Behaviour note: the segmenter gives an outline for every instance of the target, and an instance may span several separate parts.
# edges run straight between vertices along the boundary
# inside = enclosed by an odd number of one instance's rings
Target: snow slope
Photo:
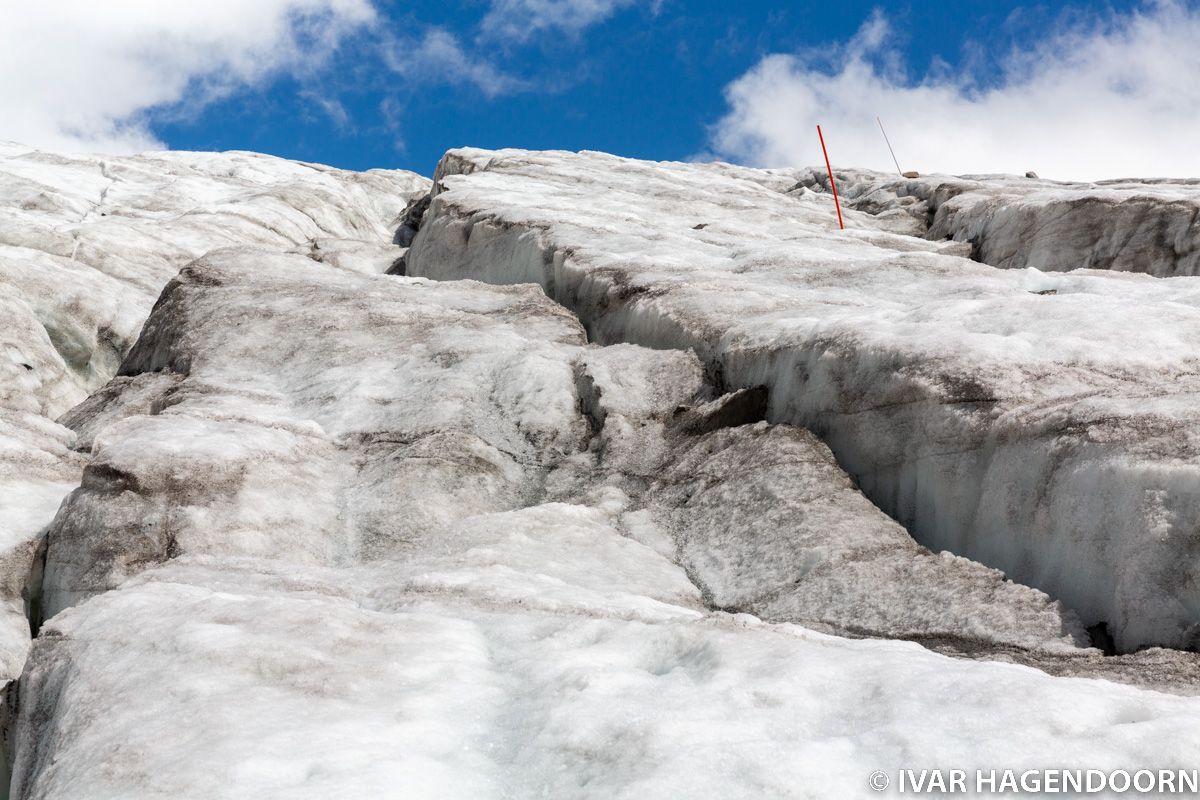
[[[12,796],[20,798],[468,798],[867,797],[870,771],[915,766],[1044,767],[1047,752],[1066,768],[1189,767],[1200,753],[1193,730],[1200,699],[1083,678],[1058,678],[1024,666],[946,657],[912,643],[844,639],[711,606],[740,603],[781,618],[819,613],[829,629],[857,620],[878,634],[954,640],[1001,653],[1022,648],[1048,663],[1120,661],[1071,647],[1071,617],[1042,595],[961,559],[929,554],[860,496],[824,446],[804,430],[752,420],[763,411],[753,392],[719,395],[691,353],[588,344],[579,322],[535,288],[361,274],[298,256],[231,247],[189,264],[167,287],[116,379],[64,418],[92,450],[84,478],[50,529],[43,598],[48,614],[20,683]]]
[[[1200,643],[1200,471],[1196,459],[1200,430],[1192,406],[1200,384],[1195,344],[1200,336],[1200,283],[1085,270],[1065,274],[995,269],[957,256],[962,247],[900,234],[907,223],[851,210],[849,231],[837,232],[829,196],[797,187],[805,172],[763,172],[723,166],[648,163],[592,153],[456,150],[446,155],[435,176],[435,195],[406,259],[409,274],[444,279],[473,278],[501,284],[533,281],[579,315],[595,340],[695,350],[728,388],[767,386],[769,419],[808,427],[820,436],[875,503],[904,523],[922,544],[982,561],[1065,602],[1089,625],[1103,623],[1125,651],[1152,644],[1193,647]]]

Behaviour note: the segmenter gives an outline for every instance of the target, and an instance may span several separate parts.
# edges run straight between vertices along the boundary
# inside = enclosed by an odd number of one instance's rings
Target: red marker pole
[[[844,224],[834,178],[827,151],[820,125],[818,123],[817,128],[826,164],[838,218],[839,228],[844,230]]]

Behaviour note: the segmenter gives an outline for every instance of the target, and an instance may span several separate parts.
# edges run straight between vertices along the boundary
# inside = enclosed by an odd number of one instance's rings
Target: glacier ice
[[[957,246],[897,233],[899,222],[852,210],[847,231],[834,231],[831,200],[817,191],[787,192],[803,182],[805,171],[762,172],[725,166],[648,163],[597,153],[453,150],[439,164],[431,206],[407,256],[408,273],[442,279],[473,278],[498,283],[536,282],[579,315],[596,341],[694,349],[730,388],[765,386],[770,390],[769,419],[808,427],[822,437],[872,500],[906,525],[923,544],[986,563],[1063,601],[1091,625],[1104,623],[1124,651],[1152,644],[1195,648],[1200,642],[1200,538],[1193,522],[1200,514],[1200,470],[1195,459],[1199,429],[1192,408],[1198,372],[1194,344],[1200,334],[1199,287],[1124,273],[1078,271],[1064,274],[991,268],[954,254]]]
[[[407,557],[467,519],[555,502],[585,503],[637,515],[632,524],[668,540],[711,604],[840,632],[946,641],[970,650],[988,644],[1049,651],[1074,651],[1088,640],[1076,616],[1039,593],[969,561],[930,554],[863,497],[834,462],[827,448],[804,431],[713,412],[738,397],[708,399],[713,392],[694,354],[628,346],[590,347],[577,320],[533,286],[494,287],[332,271],[299,256],[226,248],[191,263],[168,285],[114,382],[63,418],[91,448],[83,478],[49,531],[42,600],[47,617],[122,583],[149,566],[183,556],[255,557],[333,566]],[[711,422],[702,428],[693,419],[704,412]]]
[[[468,563],[433,572],[411,588],[388,567],[336,570],[236,560],[179,562],[148,572],[47,622],[22,681],[21,731],[13,786],[15,798],[154,798],[501,797],[616,798],[729,797],[866,798],[869,772],[927,763],[967,768],[1044,768],[1048,754],[1065,766],[1112,769],[1138,764],[1183,768],[1195,762],[1198,701],[1095,680],[1056,678],[1026,667],[946,658],[909,643],[835,638],[789,625],[766,625],[746,615],[698,614],[690,605],[621,597],[670,576],[670,564],[643,547],[638,575],[615,569],[595,576],[624,578],[594,596],[581,581],[608,564],[606,548],[627,541],[613,527],[582,527],[576,535],[570,520],[539,511],[530,517],[496,519],[500,541],[513,538],[491,575],[527,593],[502,595]],[[521,537],[557,542],[569,574],[520,560]],[[537,600],[550,587],[575,601],[552,612]]]
[[[0,626],[0,681],[18,675],[29,641],[24,582],[38,556],[39,534],[50,522],[63,496],[78,484],[86,445],[52,421],[113,378],[163,285],[183,266],[211,249],[234,244],[300,251],[319,261],[341,267],[385,270],[402,250],[386,245],[391,220],[426,190],[429,181],[412,173],[382,170],[354,173],[250,153],[158,153],[127,157],[64,155],[8,145],[0,155],[0,348],[0,560],[6,577],[0,602],[6,611]]]
[[[408,172],[380,170],[356,173],[250,153],[219,154],[168,152],[126,157],[74,156],[18,150],[0,159],[0,273],[6,287],[5,300],[15,305],[5,313],[23,330],[5,346],[35,368],[29,379],[40,383],[30,394],[40,401],[47,416],[58,416],[111,378],[163,285],[184,265],[214,248],[233,245],[289,250],[304,244],[319,252],[322,239],[379,246],[389,239],[389,222],[428,187],[428,180]]]
[[[1112,660],[1073,645],[1070,616],[1044,596],[961,558],[926,552],[858,493],[825,446],[801,429],[752,421],[754,403],[722,397],[691,352],[589,344],[577,320],[536,288],[376,275],[333,269],[302,256],[239,248],[215,251],[182,270],[166,289],[115,380],[64,418],[91,446],[84,477],[50,529],[43,594],[47,615],[21,681],[13,785],[15,797],[145,797],[512,796],[601,797],[865,795],[867,772],[917,762],[1037,764],[1052,747],[1069,763],[1185,765],[1195,752],[1190,732],[1200,699],[1093,680],[1055,677],[1025,666],[947,657],[910,643],[838,638],[785,621],[801,618],[824,630],[967,642],[1001,656],[1024,649],[1033,663],[1070,669]],[[1137,738],[1122,732],[1128,719],[1140,721]]]
[[[850,208],[869,213],[892,228],[936,240],[951,239],[970,245],[969,256],[1000,268],[1030,268],[1057,272],[1085,269],[1137,272],[1163,277],[1200,275],[1200,180],[1108,180],[1097,183],[1067,183],[1011,176],[924,176],[910,180],[863,170],[837,171],[836,180],[843,199]],[[797,186],[824,190],[829,179],[819,170],[809,170]]]
[[[1192,766],[1200,659],[1156,647],[1111,658],[1088,646],[1087,623],[1105,620],[1132,650],[1154,603],[1191,602],[1161,565],[1187,570],[1187,377],[1178,367],[1193,317],[1186,291],[1146,277],[995,270],[963,259],[964,244],[924,239],[921,218],[902,209],[850,209],[851,232],[831,232],[829,199],[802,171],[635,162],[597,154],[458,151],[444,161],[435,185],[401,172],[348,173],[246,154],[165,154],[124,159],[61,157],[13,149],[20,162],[0,178],[12,228],[0,234],[0,311],[10,320],[0,400],[0,480],[4,621],[0,667],[21,677],[1,714],[16,798],[637,797],[863,797],[870,771],[914,766],[1042,767],[1049,752],[1069,767]],[[1047,595],[965,555],[1008,570],[1028,522],[1053,546],[1024,556],[1053,573],[1112,545],[1160,544],[1129,564],[1106,607],[1089,582]],[[911,515],[947,512],[924,548],[862,493],[859,486],[921,534]],[[1113,345],[1158,314],[1148,347]],[[1095,485],[1104,503],[1070,505],[1079,485]],[[1186,639],[1187,613],[1171,613],[1165,627]],[[1036,495],[1039,463],[1058,482]],[[40,628],[26,663],[29,616]],[[1093,328],[1104,311],[1122,330]]]

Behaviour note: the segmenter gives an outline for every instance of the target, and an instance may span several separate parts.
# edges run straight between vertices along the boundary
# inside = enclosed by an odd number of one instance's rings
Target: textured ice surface
[[[802,430],[754,421],[754,394],[718,397],[690,353],[588,345],[578,322],[535,288],[354,274],[299,257],[243,249],[218,251],[183,270],[167,289],[115,381],[64,418],[90,446],[93,460],[50,532],[44,595],[49,611],[21,683],[12,794],[25,799],[429,797],[480,798],[865,797],[869,772],[919,764],[1019,768],[1046,764],[1095,768],[1189,766],[1198,753],[1193,730],[1200,700],[1095,680],[1057,678],[1023,666],[948,658],[910,643],[846,639],[710,608],[712,600],[803,618],[818,608],[832,630],[854,618],[875,632],[1025,647],[1048,661],[1068,658],[1067,622],[1044,596],[961,559],[928,554],[857,493],[824,446]],[[1075,660],[1101,662],[1095,651],[1075,650]],[[780,586],[795,577],[801,595]]]
[[[659,549],[674,555],[713,606],[732,612],[749,612],[769,620],[795,622],[839,633],[910,638],[967,652],[1005,644],[1065,654],[1088,640],[1075,615],[1038,592],[1006,580],[1001,573],[946,553],[936,556],[914,542],[901,526],[874,507],[836,464],[829,449],[804,429],[761,422],[763,393],[747,391],[692,405],[687,400],[705,396],[694,354],[616,345],[589,351],[581,372],[581,402],[602,427],[592,445],[605,481],[639,500],[640,509],[626,514],[626,525],[635,537],[664,532],[670,543]]]
[[[1075,615],[1036,592],[968,561],[929,554],[857,491],[824,446],[806,432],[732,416],[737,397],[714,399],[694,354],[632,347],[589,348],[578,321],[534,286],[505,287],[340,273],[297,256],[224,249],[187,266],[167,288],[116,379],[64,418],[93,453],[81,483],[50,530],[42,599],[46,616],[120,584],[152,564],[187,555],[258,557],[334,567],[401,557],[443,541],[461,520],[558,501],[605,509],[658,554],[681,559],[713,604],[842,632],[956,642],[966,650],[989,644],[1071,652],[1087,638]]]
[[[49,524],[63,496],[77,484],[84,459],[70,450],[90,446],[53,420],[112,378],[164,284],[184,265],[211,249],[236,244],[299,251],[330,266],[383,272],[403,250],[387,245],[390,223],[429,183],[415,174],[381,170],[358,174],[248,153],[161,153],[130,157],[66,156],[7,145],[0,153],[0,565],[4,579],[0,587],[0,680],[17,675],[28,644],[28,626],[21,608],[39,532]]]
[[[429,181],[409,172],[377,170],[359,174],[250,153],[157,153],[126,157],[74,156],[17,150],[0,158],[0,281],[7,324],[3,344],[10,357],[0,362],[5,375],[18,375],[16,360],[34,367],[25,379],[37,384],[29,394],[51,418],[71,407],[111,377],[162,286],[184,265],[213,248],[234,245],[286,250],[303,245],[320,254],[323,240],[362,240],[374,247],[390,240],[389,225]]]
[[[1031,268],[1058,272],[1076,269],[1098,269],[1146,273],[1160,277],[1196,276],[1200,271],[1200,180],[1118,180],[1095,183],[1066,183],[999,175],[953,177],[936,175],[910,179],[861,170],[836,171],[838,191],[849,207],[873,214],[891,226],[909,225],[912,233],[934,239],[951,238],[971,245],[970,255],[982,262],[1004,268]],[[825,189],[829,181],[822,171],[811,171],[799,181],[805,187]]]
[[[405,204],[426,185],[400,172],[357,175],[244,154],[69,159],[10,148],[0,252],[5,355],[0,393],[0,540],[4,598],[0,668],[15,676],[29,643],[26,610],[43,624],[11,705],[20,718],[6,729],[17,798],[732,797],[862,797],[871,769],[1047,766],[1191,768],[1199,755],[1196,659],[1163,649],[1101,659],[1070,608],[971,560],[925,549],[865,498],[816,435],[783,422],[810,421],[843,460],[855,457],[876,496],[914,514],[950,498],[935,549],[982,539],[1008,555],[1020,526],[1051,540],[1051,572],[1096,553],[1095,530],[1137,555],[1113,597],[1191,602],[1172,588],[1188,557],[1187,371],[1177,368],[1193,310],[1180,282],[999,272],[950,256],[964,246],[913,238],[913,215],[849,211],[855,232],[831,234],[829,197],[803,186],[804,172],[636,163],[599,155],[516,154],[467,180],[448,175],[415,243]],[[649,344],[590,345],[578,319],[533,287],[380,275],[410,268],[540,284],[581,312],[595,339]],[[1047,450],[1061,478],[1096,483],[1105,511],[1052,483],[1031,512],[1024,505]],[[987,480],[1009,492],[976,508],[992,529],[961,523],[980,468],[1012,446]],[[1135,370],[1129,343],[1098,367],[1096,354],[1152,317]],[[825,633],[906,638],[974,659],[948,658],[912,643],[836,638]],[[1109,524],[1153,518],[1156,546],[1145,550],[1139,530]],[[454,156],[443,173],[476,170],[492,156]],[[1124,331],[1092,330],[1097,301]],[[1047,522],[1064,508],[1070,528]]]
[[[603,525],[577,535],[555,518],[498,520],[507,536],[555,542],[575,568],[555,573],[557,589],[575,602],[555,611],[480,581],[467,549],[412,587],[390,566],[327,570],[245,560],[197,561],[161,567],[54,619],[37,640],[24,681],[13,796],[23,798],[358,798],[789,798],[870,797],[868,773],[922,764],[975,768],[1044,768],[1047,762],[1075,768],[1191,768],[1197,754],[1195,727],[1200,701],[1093,680],[1054,678],[1026,667],[951,659],[907,643],[836,639],[788,625],[765,625],[751,617],[696,613],[693,605],[663,602],[655,588],[673,567],[646,547],[613,570],[607,548],[629,541]],[[515,546],[496,556],[496,574],[542,598],[546,562],[529,565]],[[625,576],[597,597],[583,584],[593,569],[606,579]]]
[[[681,560],[717,607],[753,613],[768,620],[791,620],[833,631],[916,639],[932,643],[948,638],[966,649],[997,641],[997,631],[1065,632],[1060,648],[1070,649],[1071,633],[1077,642],[1086,643],[1086,634],[1072,617],[1065,623],[1055,606],[1037,602],[1029,588],[1006,581],[1001,574],[949,554],[928,555],[899,524],[880,513],[855,488],[824,445],[803,429],[759,423],[756,427],[720,431],[701,438],[675,458],[654,489],[679,543]],[[1030,636],[1025,644],[1049,645]],[[920,603],[907,599],[918,594]]]
[[[92,441],[93,455],[82,484],[52,531],[45,595],[49,614],[70,603],[78,593],[110,588],[145,564],[188,553],[259,556],[330,565],[401,554],[443,526],[465,516],[520,507],[538,491],[542,475],[555,455],[578,450],[588,430],[577,410],[571,357],[585,339],[577,321],[530,286],[499,291],[338,272],[300,257],[252,251],[220,251],[186,268],[168,288],[122,369],[128,376],[69,416]],[[108,426],[86,426],[99,414]]]
[[[0,684],[18,676],[29,646],[30,628],[27,616],[27,605],[32,599],[31,577],[39,560],[40,534],[50,523],[64,496],[78,484],[84,458],[70,449],[75,437],[70,430],[29,409],[28,397],[21,395],[21,384],[0,384]]]
[[[435,178],[437,193],[407,256],[408,273],[442,279],[473,278],[499,283],[537,282],[580,316],[596,341],[694,349],[730,388],[764,386],[770,390],[768,419],[804,425],[819,434],[873,500],[911,529],[924,545],[977,559],[1062,600],[1090,624],[1104,622],[1124,650],[1151,644],[1196,646],[1200,621],[1200,478],[1194,398],[1200,387],[1195,342],[1200,339],[1200,285],[1188,279],[1166,281],[1130,274],[995,269],[951,254],[961,247],[897,234],[903,223],[852,210],[850,230],[838,233],[829,196],[805,189],[788,194],[805,173],[765,173],[737,168],[639,162],[600,154],[458,151],[446,155]]]

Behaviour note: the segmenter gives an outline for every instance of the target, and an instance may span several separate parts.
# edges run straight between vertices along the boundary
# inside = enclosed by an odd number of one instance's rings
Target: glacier
[[[738,395],[704,400],[714,394],[695,355],[627,346],[590,347],[577,320],[537,289],[354,274],[316,266],[304,256],[225,248],[192,263],[169,283],[114,382],[62,418],[91,449],[80,487],[67,499],[49,531],[40,601],[47,617],[122,584],[147,567],[192,555],[263,558],[330,567],[411,558],[414,550],[444,548],[462,519],[566,502],[607,510],[660,557],[678,558],[710,604],[842,632],[939,641],[971,650],[990,644],[1070,655],[1088,642],[1076,616],[1045,596],[965,559],[928,553],[857,491],[822,444],[803,430],[725,415]]]
[[[870,214],[893,229],[936,240],[951,239],[968,245],[970,258],[1001,268],[1028,268],[1058,272],[1089,269],[1144,273],[1159,277],[1194,276],[1200,273],[1200,236],[1196,224],[1200,214],[1200,181],[1179,179],[1101,181],[1096,183],[1075,183],[1002,175],[957,176],[925,175],[911,179],[862,170],[836,170],[835,177],[840,194],[850,208]],[[827,191],[829,179],[823,171],[807,170],[792,189]]]
[[[961,242],[928,240],[897,232],[897,220],[850,210],[848,231],[835,231],[831,198],[802,185],[810,170],[764,172],[725,166],[646,163],[602,154],[465,150],[450,151],[438,167],[431,203],[405,261],[409,274],[444,279],[471,278],[500,283],[538,282],[553,297],[578,313],[595,341],[694,350],[729,388],[768,387],[770,420],[806,427],[822,438],[871,500],[905,525],[922,544],[985,563],[1068,604],[1090,626],[1104,625],[1125,652],[1154,644],[1194,649],[1200,642],[1200,535],[1192,522],[1200,513],[1200,476],[1194,444],[1200,431],[1190,407],[1197,367],[1194,344],[1200,331],[1200,297],[1194,284],[1108,271],[996,270],[963,257]]]
[[[60,156],[11,145],[0,151],[0,268],[5,316],[0,491],[6,622],[0,633],[8,699],[0,716],[13,798],[641,797],[870,797],[869,774],[918,767],[1040,769],[1051,752],[1064,768],[1190,768],[1199,752],[1200,657],[1184,650],[1196,637],[1186,341],[1195,319],[1190,281],[1096,271],[1056,272],[988,267],[889,184],[847,215],[851,230],[838,234],[830,198],[810,171],[642,162],[594,153],[452,150],[430,180],[404,172],[351,173],[252,154],[165,153],[123,158]],[[1109,632],[1120,655],[1097,650]]]
[[[235,243],[316,253],[324,259],[338,256],[321,250],[321,242],[333,238],[342,250],[367,249],[395,260],[404,250],[386,246],[392,219],[429,187],[426,179],[411,173],[381,170],[354,173],[251,153],[156,153],[130,157],[68,155],[40,151],[12,143],[0,143],[0,353],[0,490],[4,499],[0,523],[0,568],[5,576],[0,627],[0,680],[18,676],[29,644],[30,573],[36,572],[43,532],[66,494],[78,485],[85,460],[75,445],[75,433],[54,421],[114,376],[161,289],[183,266],[210,250]]]
[[[1180,692],[1186,697],[1082,678],[1056,678],[1029,666],[949,658],[913,644],[836,638],[819,631],[875,624],[874,635],[960,641],[1000,659],[1022,650],[1044,668],[1098,675],[1107,660],[1062,635],[1076,623],[1048,598],[961,558],[927,553],[855,490],[825,447],[803,431],[726,413],[734,397],[715,396],[693,354],[590,344],[576,319],[531,285],[502,287],[333,270],[306,257],[239,248],[216,251],[187,266],[166,288],[116,379],[62,419],[92,444],[83,479],[47,533],[43,624],[21,682],[13,787],[18,797],[240,796],[671,796],[679,790],[744,797],[865,793],[864,764],[890,769],[917,754],[940,758],[951,735],[967,763],[982,763],[979,743],[1018,723],[1028,728],[1008,759],[1029,764],[1073,739],[1092,762],[1186,763],[1196,699],[1194,665],[1127,662],[1118,680]],[[135,769],[95,768],[115,738]],[[1148,729],[1131,744],[1111,722],[1133,713]],[[932,706],[943,708],[945,732],[926,723]],[[714,610],[717,602],[745,604],[759,613]],[[862,707],[863,691],[876,696],[879,710]]]

